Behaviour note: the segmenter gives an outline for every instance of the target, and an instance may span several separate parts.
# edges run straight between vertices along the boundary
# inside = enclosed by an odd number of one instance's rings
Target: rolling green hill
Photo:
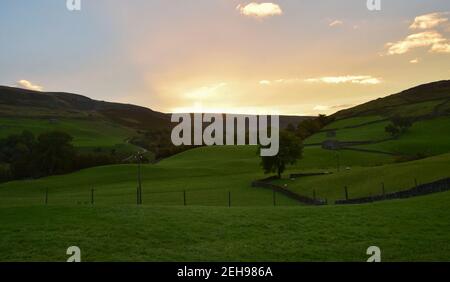
[[[12,117],[51,118],[61,118],[65,117],[72,118],[108,119],[125,126],[144,129],[145,128],[166,128],[170,123],[170,116],[166,114],[153,111],[147,108],[132,105],[115,103],[94,100],[84,96],[69,93],[51,92],[40,92],[10,87],[0,86],[0,115]]]
[[[450,80],[445,80],[421,85],[386,97],[377,99],[357,106],[352,108],[340,111],[333,115],[337,119],[342,119],[355,117],[379,115],[388,116],[403,112],[410,113],[414,115],[420,115],[430,113],[425,110],[441,104],[443,105],[437,109],[438,113],[449,113],[450,105],[449,106]],[[417,109],[415,111],[405,111],[409,108]]]

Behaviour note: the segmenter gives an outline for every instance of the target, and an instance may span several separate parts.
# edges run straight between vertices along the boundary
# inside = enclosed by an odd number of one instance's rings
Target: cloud
[[[448,12],[441,13],[437,12],[439,13],[432,13],[423,15],[416,17],[414,21],[410,26],[411,29],[428,29],[433,28],[443,23],[444,23],[448,22],[448,18],[444,17],[445,16],[449,14]]]
[[[353,106],[355,106],[352,104],[341,104],[337,105],[329,106],[321,105],[317,105],[312,109],[315,111],[320,111],[324,112],[332,110],[339,110],[352,107]]]
[[[236,7],[237,11],[238,9],[242,15],[253,17],[262,18],[272,16],[276,16],[284,14],[280,6],[276,4],[272,3],[257,3],[253,2],[246,5],[242,5],[240,4]]]
[[[38,91],[42,92],[43,91],[43,87],[41,86],[32,84],[30,81],[25,80],[21,80],[17,82],[16,87],[22,88],[30,90]]]
[[[430,52],[435,53],[450,53],[450,41],[448,40],[445,41],[447,42],[436,44],[434,44],[430,50]]]
[[[450,27],[448,23],[449,19],[445,16],[450,14],[450,12],[436,12],[438,13],[433,13],[417,16],[409,27],[410,29],[417,30],[425,30],[427,31],[417,32],[409,35],[404,39],[394,43],[390,42],[385,45],[387,49],[387,55],[397,55],[404,54],[415,48],[428,48],[428,52],[433,53],[450,53],[450,40],[448,39],[438,31],[434,29],[443,25],[443,29],[438,30],[445,30]],[[418,63],[414,60],[413,60],[409,63]]]
[[[348,75],[346,76],[334,76],[328,77],[310,78],[305,80],[305,82],[314,83],[321,83],[334,84],[349,83],[365,85],[373,85],[381,83],[381,80],[372,76],[362,75],[352,76]]]
[[[321,105],[317,105],[312,109],[315,111],[326,111],[330,110],[330,107],[328,106]]]
[[[416,64],[419,63],[419,59],[417,57],[416,59],[410,60],[411,65],[412,64]]]
[[[408,36],[404,39],[395,43],[387,43],[386,46],[388,48],[387,55],[395,55],[402,54],[406,53],[412,49],[420,47],[430,47],[429,52],[436,53],[450,53],[450,42],[445,38],[439,32],[435,31],[427,31],[423,32],[412,34]]]
[[[332,22],[328,25],[331,27],[333,27],[343,25],[343,21],[339,20],[336,20]]]
[[[270,80],[263,80],[259,81],[259,84],[261,85],[265,85],[282,84],[286,84],[295,83],[300,81],[300,79],[296,78],[280,78],[282,79]]]
[[[354,104],[342,104],[340,105],[336,105],[331,107],[331,109],[335,109],[334,110],[338,109],[342,109],[349,108],[355,106]]]
[[[223,82],[215,84],[205,86],[198,88],[194,89],[190,91],[184,93],[185,97],[189,99],[193,99],[195,100],[200,99],[204,99],[208,98],[213,95],[220,89],[228,85],[226,84],[228,83]]]

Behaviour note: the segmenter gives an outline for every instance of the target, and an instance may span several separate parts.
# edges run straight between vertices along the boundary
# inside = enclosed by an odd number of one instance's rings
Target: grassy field
[[[128,138],[136,134],[134,130],[108,122],[99,120],[75,119],[51,119],[5,118],[0,118],[0,138],[6,137],[12,134],[18,134],[25,130],[28,130],[36,135],[48,131],[57,130],[65,132],[69,134],[74,138],[73,143],[76,147],[83,149],[102,148],[117,148],[121,150],[136,150],[136,147],[126,142]]]
[[[390,137],[388,133],[385,132],[385,127],[390,123],[387,121],[382,122],[364,125],[360,127],[354,128],[348,128],[340,129],[335,131],[335,137],[327,137],[327,132],[320,132],[312,136],[305,140],[305,144],[311,144],[320,143],[328,139],[336,139],[340,141],[373,141],[382,140]]]
[[[297,162],[294,166],[287,168],[292,172],[300,170],[301,171],[328,170],[332,171],[337,170],[338,162],[339,160],[339,166],[343,168],[347,167],[362,166],[376,166],[394,162],[395,158],[392,156],[384,154],[362,152],[347,150],[340,150],[336,151],[323,149],[319,146],[309,146],[304,148],[303,153],[303,158]]]
[[[385,119],[384,117],[376,115],[372,115],[374,116],[365,116],[348,118],[340,120],[335,121],[331,123],[323,128],[324,130],[333,129],[341,129],[347,127],[356,126],[367,123],[381,120]]]
[[[438,105],[443,103],[446,100],[435,100],[433,101],[427,101],[419,103],[415,103],[413,104],[396,107],[392,110],[390,114],[393,115],[397,115],[405,117],[411,116],[413,117],[427,115],[432,114],[434,110]]]
[[[450,154],[446,154],[411,162],[390,164],[376,167],[353,167],[349,170],[342,169],[339,173],[335,171],[331,174],[322,176],[314,176],[299,178],[294,180],[286,179],[274,181],[282,185],[286,184],[290,190],[302,195],[312,197],[314,189],[318,198],[328,199],[329,203],[345,198],[344,187],[348,187],[349,198],[354,198],[382,194],[382,183],[384,183],[386,193],[404,190],[414,187],[416,179],[419,183],[426,183],[448,177],[450,177]]]
[[[240,147],[207,147],[190,150],[167,159],[155,165],[142,165],[143,201],[145,205],[184,205],[184,191],[186,191],[187,205],[201,205],[224,206],[228,205],[228,196],[231,191],[232,206],[264,206],[273,205],[272,192],[268,190],[253,188],[250,185],[253,180],[264,177],[259,162],[255,147],[246,146]],[[0,206],[44,204],[46,188],[49,194],[48,203],[54,205],[66,204],[71,205],[82,205],[90,203],[91,189],[95,189],[95,203],[102,205],[128,205],[136,202],[137,173],[137,165],[117,165],[93,168],[66,175],[49,177],[37,180],[11,182],[0,185]],[[277,198],[277,205],[294,205],[299,204],[279,194]]]
[[[375,144],[355,146],[357,148],[372,149],[386,151],[401,154],[414,154],[421,153],[427,155],[435,155],[445,153],[450,151],[450,131],[448,130],[450,127],[450,117],[441,117],[434,119],[421,121],[414,123],[412,127],[405,133],[401,135],[398,139]]]
[[[142,165],[143,201],[145,205],[184,205],[184,191],[186,191],[187,205],[227,206],[230,191],[233,206],[264,206],[273,205],[272,192],[268,190],[254,188],[250,185],[252,181],[266,177],[262,171],[256,147],[248,146],[235,147],[231,146],[221,147],[203,147],[187,151],[162,161],[154,165]],[[59,205],[63,204],[78,205],[90,204],[91,198],[91,189],[95,189],[94,196],[96,204],[132,204],[136,202],[137,173],[137,165],[115,165],[88,169],[67,175],[54,176],[36,180],[22,181],[16,181],[0,185],[0,206],[44,204],[46,190],[48,190],[48,203]],[[289,168],[287,173],[318,171],[337,171],[337,158],[342,170],[349,166],[353,169],[380,165],[394,162],[393,156],[344,150],[337,152],[326,150],[319,147],[306,147],[304,151],[304,157],[295,165]],[[298,203],[281,195],[277,195],[277,205],[292,205]]]
[[[450,116],[444,116],[438,118],[423,120],[414,123],[412,127],[406,132],[402,134],[396,139],[373,144],[362,145],[354,146],[354,148],[366,149],[392,153],[399,155],[414,155],[419,153],[429,156],[442,154],[450,151],[450,134],[448,130],[450,127]],[[377,123],[365,125],[355,128],[350,128],[338,129],[334,138],[327,137],[326,132],[321,132],[316,134],[305,140],[305,144],[311,144],[320,143],[328,139],[335,139],[341,141],[374,141],[386,139],[390,137],[385,131],[385,127],[390,123],[386,121]],[[355,119],[348,119],[329,124],[330,129],[345,125],[347,120],[349,124],[356,124]]]
[[[0,261],[66,261],[65,251],[70,245],[80,246],[83,261],[366,261],[366,248],[373,245],[381,247],[383,261],[450,261],[449,235],[450,231],[448,207],[450,193],[446,192],[423,197],[356,206],[296,207],[242,207],[238,208],[122,206],[106,207],[31,206],[26,208],[0,207],[1,236],[0,247]]]

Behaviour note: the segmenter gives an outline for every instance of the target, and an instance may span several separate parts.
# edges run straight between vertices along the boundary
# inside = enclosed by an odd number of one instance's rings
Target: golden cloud
[[[265,85],[282,84],[286,84],[295,83],[300,81],[300,79],[296,78],[280,78],[282,79],[270,80],[260,80],[259,83],[261,85]]]
[[[444,13],[432,13],[423,15],[416,17],[414,21],[410,26],[411,29],[428,29],[433,28],[443,23],[444,23],[448,22],[448,18],[444,17],[450,13],[446,12]]]
[[[330,110],[330,107],[328,106],[321,105],[317,105],[312,109],[315,111],[326,111]]]
[[[240,4],[236,7],[237,11],[238,9],[242,15],[253,17],[262,18],[272,16],[282,15],[284,13],[283,12],[280,6],[276,4],[272,3],[257,3],[253,2],[246,5],[242,5]]]
[[[408,35],[404,40],[399,41],[395,43],[387,43],[386,46],[388,49],[387,53],[390,55],[395,55],[402,54],[406,53],[412,49],[420,47],[430,47],[429,52],[436,53],[450,53],[450,42],[445,38],[439,32],[435,31],[427,31],[419,33]]]
[[[194,89],[184,93],[184,96],[189,99],[193,99],[195,100],[208,98],[216,93],[219,89],[224,87],[227,86],[227,83],[223,82],[215,84],[205,86],[198,88]]]
[[[349,83],[366,85],[370,85],[381,84],[381,79],[366,75],[358,75],[356,76],[348,75],[346,76],[331,76],[327,77],[311,78],[305,80],[305,82],[316,83],[338,84],[345,83]]]
[[[32,84],[30,81],[24,80],[19,80],[16,85],[18,87],[26,89],[35,91],[39,91],[41,92],[43,91],[43,87],[41,86]]]
[[[338,25],[343,25],[343,21],[339,20],[336,20],[332,22],[328,25],[331,27],[340,26]]]

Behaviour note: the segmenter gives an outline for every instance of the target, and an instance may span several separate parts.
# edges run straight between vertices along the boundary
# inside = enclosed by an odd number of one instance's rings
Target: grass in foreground
[[[365,253],[368,247],[373,245],[381,247],[383,261],[450,261],[450,214],[448,208],[450,193],[446,192],[427,196],[365,205],[313,207],[226,208],[214,207],[141,207],[132,206],[110,207],[105,206],[85,207],[40,206],[26,207],[0,207],[0,221],[2,225],[0,232],[0,261],[66,261],[65,252],[68,247],[73,245],[81,247],[83,261],[364,261],[368,258]]]

